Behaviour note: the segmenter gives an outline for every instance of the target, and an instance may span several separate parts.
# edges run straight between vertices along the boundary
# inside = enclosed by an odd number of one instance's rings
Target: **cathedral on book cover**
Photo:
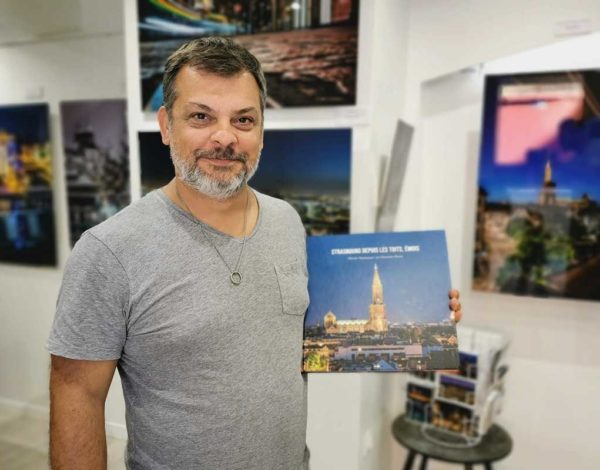
[[[336,316],[330,309],[324,317],[323,322],[324,328],[327,334],[366,333],[370,332],[379,333],[384,333],[388,331],[389,327],[389,323],[386,317],[385,307],[383,293],[383,285],[379,275],[377,264],[375,264],[374,269],[372,285],[372,301],[369,307],[369,319],[361,319],[337,320]]]

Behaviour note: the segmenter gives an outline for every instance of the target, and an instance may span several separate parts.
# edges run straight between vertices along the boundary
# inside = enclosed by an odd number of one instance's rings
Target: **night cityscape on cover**
[[[394,372],[414,370],[456,369],[458,365],[458,348],[455,322],[451,321],[448,303],[448,292],[451,286],[445,235],[443,231],[416,232],[363,234],[309,237],[307,242],[310,303],[305,319],[303,369],[307,372]]]

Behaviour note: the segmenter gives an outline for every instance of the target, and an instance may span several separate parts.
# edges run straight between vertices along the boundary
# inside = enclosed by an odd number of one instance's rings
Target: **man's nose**
[[[226,148],[237,143],[237,137],[229,125],[219,125],[219,127],[215,130],[211,136],[211,142],[218,143],[221,147]]]

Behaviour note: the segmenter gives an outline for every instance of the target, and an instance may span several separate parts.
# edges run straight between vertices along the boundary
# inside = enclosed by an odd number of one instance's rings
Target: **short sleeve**
[[[94,360],[112,360],[120,358],[127,334],[127,314],[129,306],[129,282],[124,268],[114,254],[105,244],[87,231],[75,245],[67,263],[57,302],[56,314],[48,341],[47,348],[51,354],[73,359]]]

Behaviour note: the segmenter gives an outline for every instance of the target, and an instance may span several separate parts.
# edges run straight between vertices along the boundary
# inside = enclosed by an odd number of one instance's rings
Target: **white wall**
[[[404,99],[400,117],[412,124],[418,124],[421,114],[421,87],[424,82],[467,68],[564,39],[562,26],[565,22],[581,20],[594,30],[600,29],[600,2],[593,0],[578,0],[569,2],[562,0],[410,0],[409,34]],[[408,171],[412,181],[405,184],[402,193],[396,229],[405,230],[422,227],[421,216],[427,213],[429,208],[421,202],[422,190],[420,183],[424,180],[421,165],[424,159],[419,156],[422,141],[418,126],[413,137],[413,153],[410,158]]]
[[[21,36],[9,45],[0,46],[0,104],[14,104],[32,102],[49,102],[54,179],[55,221],[57,228],[59,263],[58,268],[38,268],[0,264],[0,404],[16,407],[25,407],[45,413],[48,407],[48,355],[45,346],[54,314],[54,307],[62,275],[62,268],[69,253],[68,224],[64,178],[61,127],[59,117],[59,102],[65,100],[112,98],[125,98],[125,89],[122,8],[119,0],[102,1],[103,8],[98,8],[97,2],[86,0],[79,5],[77,25],[86,31],[73,31],[70,27],[76,20],[69,15],[69,31],[57,31],[51,39],[40,39],[33,33]],[[123,408],[118,377],[111,390],[107,410],[107,421],[123,423]],[[114,432],[122,433],[122,425],[117,425]],[[71,7],[70,2],[61,2],[62,7]]]
[[[462,290],[467,313],[464,321],[466,325],[497,329],[511,338],[505,407],[498,420],[512,435],[515,445],[513,453],[496,467],[510,469],[546,468],[551,470],[564,468],[591,469],[600,468],[600,455],[595,448],[600,427],[600,409],[594,401],[600,390],[600,344],[596,339],[600,326],[600,308],[596,302],[538,299],[470,291],[470,268],[472,261],[480,123],[482,112],[483,75],[477,71],[467,72],[463,71],[424,83],[421,94],[424,113],[420,121],[422,173],[422,205],[430,209],[422,213],[421,223],[423,227],[444,227],[447,231],[454,281]],[[486,63],[483,70],[496,73],[600,67],[600,33],[576,38]],[[439,465],[431,468],[453,468]]]

